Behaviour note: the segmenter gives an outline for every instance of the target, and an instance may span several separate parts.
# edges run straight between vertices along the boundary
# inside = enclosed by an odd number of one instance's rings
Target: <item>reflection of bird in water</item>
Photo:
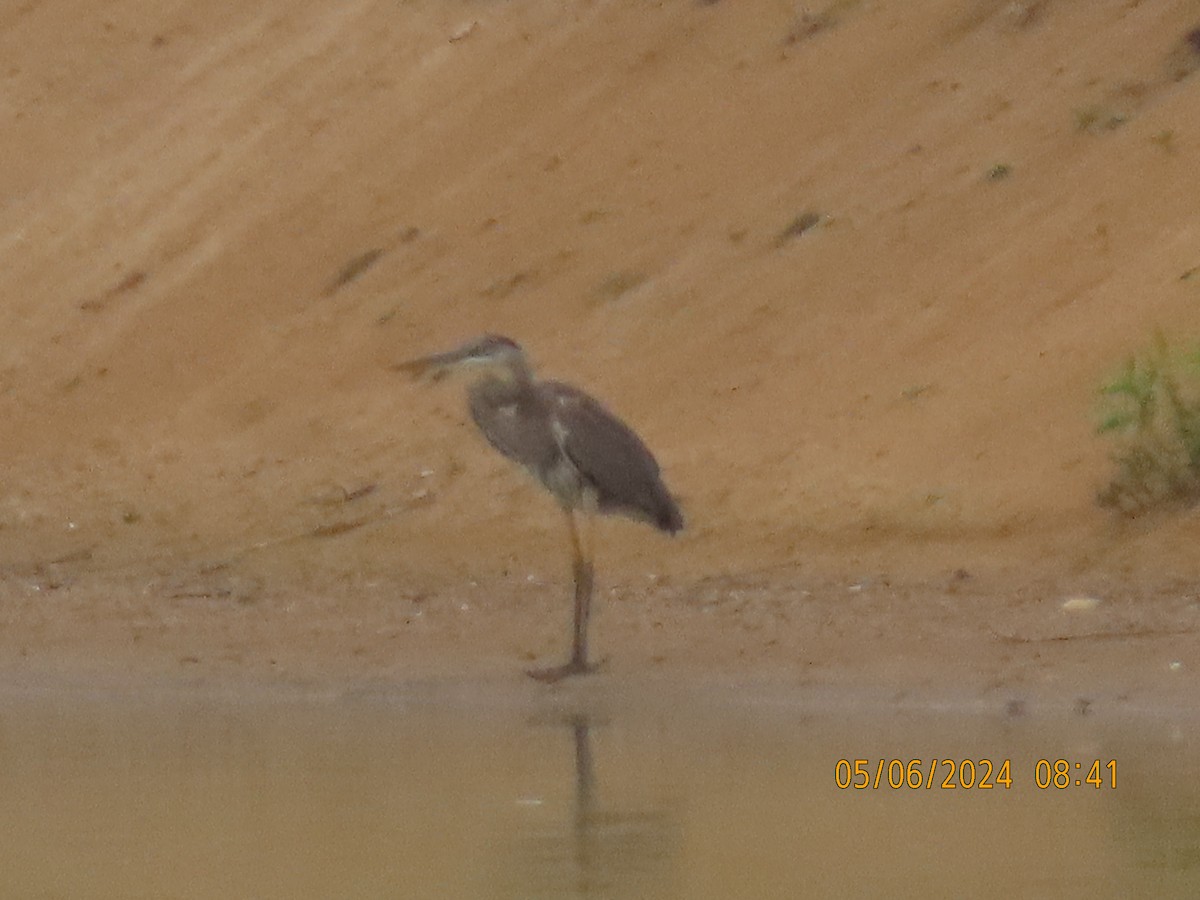
[[[574,744],[574,785],[572,809],[568,821],[549,824],[541,817],[517,831],[525,850],[516,856],[528,861],[512,894],[524,898],[617,898],[679,895],[672,877],[680,854],[681,828],[675,811],[667,803],[650,799],[663,787],[650,766],[624,764],[625,777],[618,779],[627,791],[631,786],[637,799],[633,800],[620,789],[602,803],[592,740],[593,725],[590,713],[579,709],[552,723],[569,728]]]
[[[455,350],[400,364],[399,369],[414,375],[430,374],[435,380],[457,368],[480,367],[484,374],[469,387],[469,408],[476,424],[496,450],[529,470],[558,501],[567,516],[574,566],[574,622],[572,656],[563,666],[529,671],[530,676],[548,682],[594,670],[587,657],[587,634],[593,579],[590,521],[595,512],[617,514],[644,521],[672,535],[684,527],[681,511],[661,480],[658,463],[638,436],[599,402],[575,387],[556,381],[536,380],[520,346],[508,338],[488,334]],[[575,514],[582,514],[584,535]]]

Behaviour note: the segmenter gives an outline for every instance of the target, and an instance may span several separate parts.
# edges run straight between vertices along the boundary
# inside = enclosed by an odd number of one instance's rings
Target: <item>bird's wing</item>
[[[647,518],[666,530],[675,531],[681,526],[678,510],[661,480],[657,461],[636,433],[595,399],[574,387],[558,382],[546,382],[545,387],[551,399],[553,426],[556,438],[563,452],[595,491],[600,509]]]

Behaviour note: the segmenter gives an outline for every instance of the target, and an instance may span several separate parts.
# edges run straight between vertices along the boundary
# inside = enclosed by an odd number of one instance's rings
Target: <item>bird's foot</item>
[[[573,659],[563,665],[544,668],[526,670],[526,674],[533,679],[543,683],[554,684],[570,676],[591,674],[600,669],[604,662],[594,663],[589,663],[585,660]]]

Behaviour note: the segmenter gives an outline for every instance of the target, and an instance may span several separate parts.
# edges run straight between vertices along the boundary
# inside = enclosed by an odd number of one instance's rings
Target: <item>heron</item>
[[[537,379],[521,346],[508,337],[487,333],[455,349],[399,364],[396,368],[411,375],[437,381],[457,370],[476,369],[479,375],[468,387],[469,414],[494,449],[532,474],[556,500],[565,514],[573,559],[574,609],[571,656],[564,665],[527,671],[532,678],[549,683],[596,670],[588,657],[588,629],[593,588],[593,521],[596,514],[620,515],[643,522],[674,536],[685,524],[678,504],[664,484],[657,461],[640,437],[601,403],[580,389],[563,382]]]

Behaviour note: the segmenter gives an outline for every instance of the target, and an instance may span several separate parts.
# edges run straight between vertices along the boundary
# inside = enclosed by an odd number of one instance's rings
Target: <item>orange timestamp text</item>
[[[1013,765],[1011,759],[883,759],[876,760],[843,758],[834,763],[835,784],[838,789],[945,790],[952,789],[979,790],[1010,789],[1014,786]],[[1033,785],[1039,789],[1063,790],[1070,788],[1116,788],[1116,760],[1103,761],[1098,759],[1079,761],[1063,759],[1038,759],[1033,766]]]

